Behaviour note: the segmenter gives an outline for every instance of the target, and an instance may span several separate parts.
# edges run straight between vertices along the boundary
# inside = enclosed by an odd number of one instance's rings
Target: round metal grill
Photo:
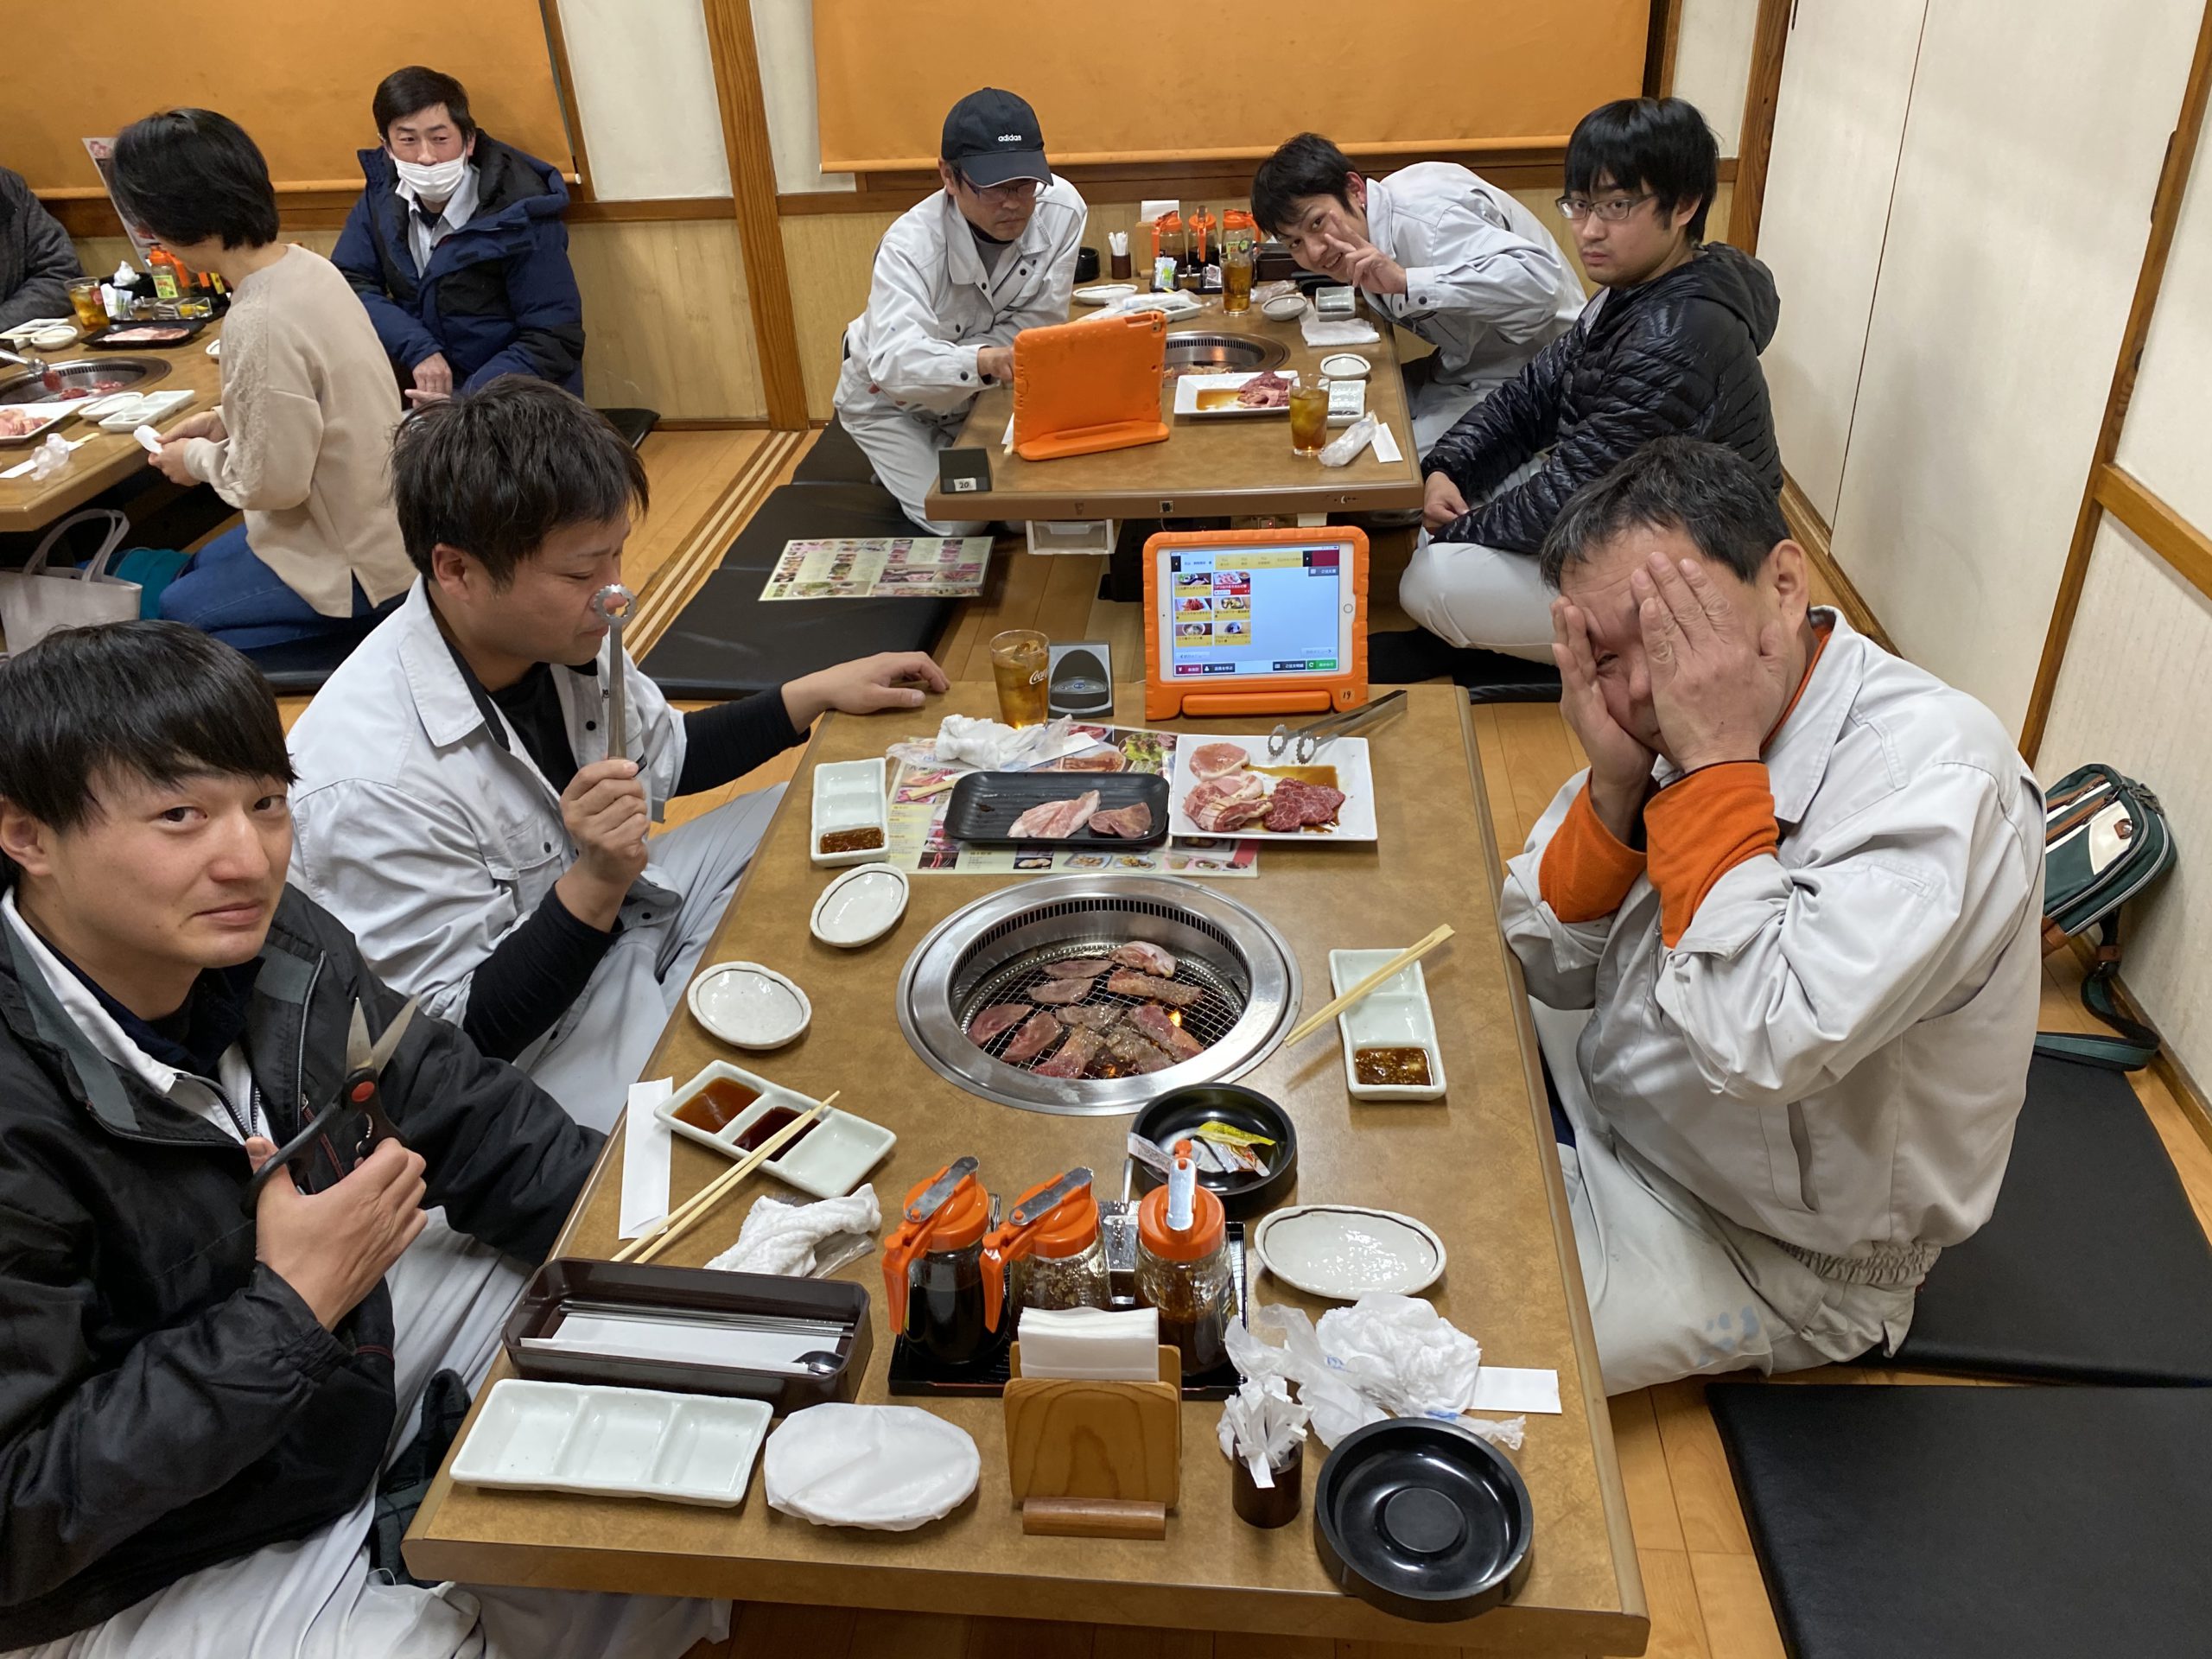
[[[909,959],[900,982],[898,1011],[907,1039],[934,1069],[973,1093],[1023,1109],[1083,1115],[1134,1112],[1164,1090],[1192,1083],[1224,1080],[1249,1071],[1278,1043],[1298,1005],[1299,977],[1290,950],[1273,928],[1247,907],[1195,883],[1173,879],[1075,875],[1027,880],[969,906],[934,929]],[[1025,1063],[1001,1058],[1020,1028],[1018,1024],[980,1047],[967,1034],[979,1014],[996,1005],[1029,1003],[1029,991],[1052,981],[1047,964],[1103,956],[1131,941],[1156,944],[1178,958],[1173,983],[1204,992],[1195,1002],[1164,1010],[1206,1049],[1198,1056],[1150,1072],[1103,1046],[1077,1078],[1039,1075],[1034,1069],[1062,1052],[1058,1043]],[[1107,990],[1111,969],[1097,976],[1082,1006],[1098,1021],[1152,999]]]

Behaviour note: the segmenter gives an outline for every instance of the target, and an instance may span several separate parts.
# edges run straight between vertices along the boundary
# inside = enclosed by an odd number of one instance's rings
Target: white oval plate
[[[1371,370],[1368,360],[1354,353],[1338,353],[1325,356],[1320,360],[1319,370],[1324,376],[1338,379],[1357,380],[1367,378]]]
[[[1293,321],[1302,315],[1306,309],[1306,302],[1302,295],[1287,295],[1265,302],[1261,308],[1264,315],[1274,321]]]
[[[1351,1301],[1370,1294],[1414,1294],[1436,1281],[1446,1268],[1446,1250],[1440,1238],[1421,1221],[1399,1213],[1357,1206],[1316,1205],[1287,1207],[1268,1215],[1251,1233],[1251,1249],[1268,1270],[1295,1287],[1332,1300]]]
[[[850,949],[866,945],[890,931],[902,917],[909,899],[908,877],[898,867],[881,861],[855,867],[841,874],[823,889],[810,913],[810,928],[813,937],[831,946]]]
[[[1079,303],[1094,306],[1105,305],[1133,296],[1138,291],[1133,283],[1115,282],[1085,286],[1073,290],[1072,297]]]
[[[767,1050],[790,1043],[807,1029],[811,1017],[810,1002],[800,988],[786,976],[759,963],[731,961],[712,966],[695,978],[686,997],[692,1014],[710,1033],[737,1047]]]

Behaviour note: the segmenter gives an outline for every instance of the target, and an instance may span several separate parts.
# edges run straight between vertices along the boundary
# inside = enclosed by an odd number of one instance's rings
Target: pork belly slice
[[[1008,832],[1009,838],[1015,840],[1041,840],[1065,839],[1084,826],[1097,809],[1100,797],[1095,789],[1065,799],[1042,803],[1026,810],[1017,818]]]
[[[1119,947],[1112,955],[1111,962],[1163,978],[1173,978],[1179,964],[1177,958],[1161,947],[1145,942],[1132,941]]]

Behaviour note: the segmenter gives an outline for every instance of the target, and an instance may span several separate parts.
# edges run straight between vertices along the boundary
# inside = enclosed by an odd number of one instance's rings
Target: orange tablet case
[[[1164,315],[1151,314],[1026,329],[1014,341],[1014,451],[1025,460],[1036,461],[1097,452],[1165,441],[1171,430],[1160,416],[1166,328]]]
[[[1317,528],[1158,532],[1147,540],[1143,557],[1145,639],[1145,718],[1154,721],[1188,716],[1323,714],[1363,706],[1369,699],[1367,634],[1369,545],[1363,531],[1350,526],[1332,525]],[[1285,545],[1348,546],[1352,562],[1351,588],[1356,609],[1352,620],[1350,660],[1338,674],[1246,678],[1234,689],[1209,691],[1164,675],[1158,589],[1160,551],[1187,548],[1217,549],[1244,545]]]

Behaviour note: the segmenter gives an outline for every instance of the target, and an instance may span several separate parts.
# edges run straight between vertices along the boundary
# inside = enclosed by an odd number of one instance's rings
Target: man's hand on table
[[[288,1173],[280,1172],[263,1188],[256,1201],[256,1254],[298,1295],[325,1329],[334,1329],[385,1275],[426,1224],[424,1159],[394,1141],[382,1141],[358,1166],[334,1185],[314,1195],[300,1192]],[[276,1150],[271,1141],[257,1136],[247,1140],[245,1150],[257,1172]]]
[[[1624,846],[1637,844],[1636,831],[1649,788],[1656,753],[1615,720],[1605,700],[1585,620],[1580,609],[1562,596],[1553,601],[1554,656],[1562,677],[1561,713],[1588,756],[1591,769],[1587,785],[1592,808],[1610,833]]]
[[[865,715],[921,708],[927,694],[945,692],[950,687],[947,677],[926,652],[887,652],[850,661],[787,683],[782,690],[786,712],[794,731],[803,732],[826,711]]]
[[[603,931],[612,928],[632,884],[646,867],[650,814],[645,789],[634,760],[618,756],[580,768],[561,797],[563,824],[580,851],[576,860],[555,884],[563,905],[578,920]]]
[[[979,375],[995,383],[1007,384],[1011,382],[1014,362],[1014,353],[1012,346],[983,346],[977,349],[977,369]]]
[[[1370,292],[1391,295],[1405,295],[1408,285],[1406,270],[1400,264],[1370,242],[1352,243],[1333,237],[1327,238],[1333,260],[1332,273],[1343,283]]]
[[[1656,553],[1631,575],[1656,712],[1671,758],[1686,772],[1726,762],[1756,760],[1791,695],[1786,639],[1781,624],[1750,617],[1699,562]]]
[[[1422,519],[1424,527],[1433,533],[1440,531],[1471,510],[1459,487],[1449,476],[1440,471],[1429,474],[1425,480]]]

